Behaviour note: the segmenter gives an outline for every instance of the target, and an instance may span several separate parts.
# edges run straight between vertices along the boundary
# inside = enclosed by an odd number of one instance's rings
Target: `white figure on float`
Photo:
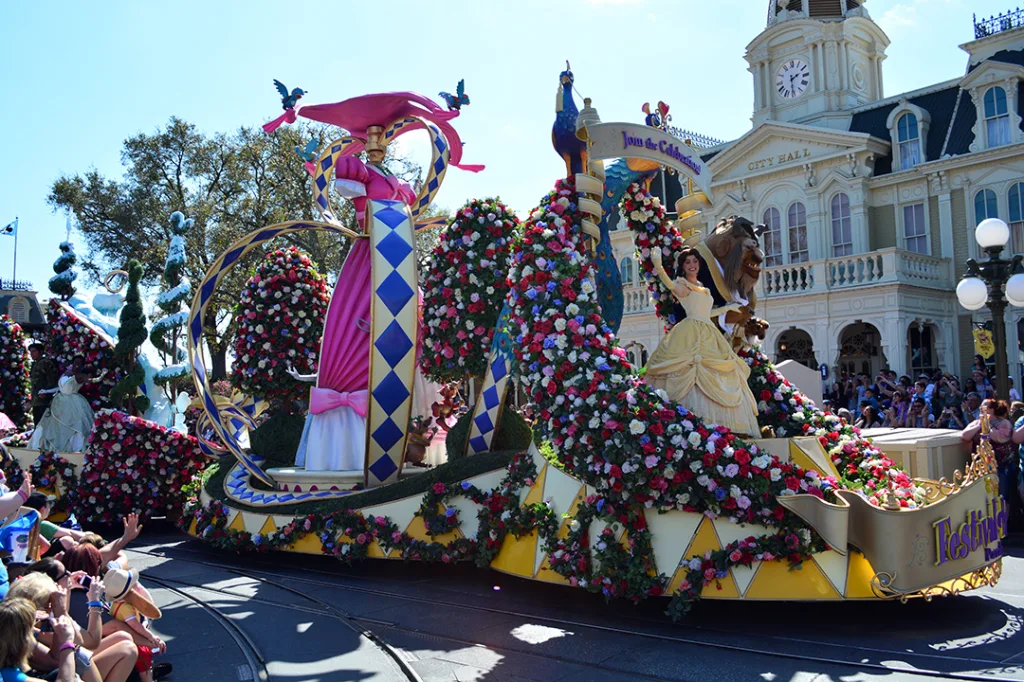
[[[77,355],[59,379],[57,389],[48,389],[43,392],[54,392],[55,396],[32,434],[29,445],[30,449],[60,452],[80,452],[84,450],[94,422],[94,413],[87,399],[79,393],[80,388],[87,383],[97,383],[107,372],[94,379],[87,379],[83,373],[84,359]]]
[[[187,431],[187,427],[185,421],[185,414],[191,404],[191,397],[183,391],[177,396],[174,406],[175,410],[174,423],[172,429],[184,435]]]

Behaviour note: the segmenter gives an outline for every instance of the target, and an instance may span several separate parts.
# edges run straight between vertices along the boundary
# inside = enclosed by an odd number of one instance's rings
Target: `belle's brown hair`
[[[34,641],[32,634],[36,611],[36,607],[29,600],[18,598],[12,598],[8,596],[0,604],[0,631],[3,635],[0,639],[0,668],[14,668],[27,671],[29,657],[33,649]]]
[[[696,248],[692,247],[684,247],[677,253],[675,263],[675,276],[680,277],[684,276],[684,271],[683,266],[687,258],[693,256],[700,262],[701,258]]]

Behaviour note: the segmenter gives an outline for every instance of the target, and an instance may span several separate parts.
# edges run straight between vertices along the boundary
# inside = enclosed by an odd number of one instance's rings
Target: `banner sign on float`
[[[699,151],[663,130],[643,124],[610,122],[588,125],[590,145],[588,151],[591,160],[603,160],[619,158],[639,158],[655,162],[671,168],[689,179],[707,195],[711,196],[711,173],[699,155]]]
[[[887,509],[873,506],[858,492],[843,490],[836,492],[840,504],[831,504],[811,495],[791,495],[777,498],[779,503],[805,520],[837,551],[845,555],[851,546],[862,552],[877,575],[887,575],[888,587],[898,593],[910,593],[927,589],[973,572],[999,560],[1003,553],[1002,539],[1007,536],[1009,512],[1006,502],[998,495],[998,484],[993,473],[959,486],[943,498],[918,509]]]

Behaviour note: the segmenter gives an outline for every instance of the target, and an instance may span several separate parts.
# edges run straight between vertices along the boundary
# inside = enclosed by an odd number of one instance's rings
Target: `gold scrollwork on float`
[[[871,590],[876,598],[887,600],[898,600],[904,604],[911,599],[924,599],[927,603],[937,596],[947,597],[956,596],[963,592],[984,587],[994,587],[998,582],[1001,576],[1001,561],[997,561],[963,576],[958,577],[946,582],[919,590],[906,591],[897,589],[892,586],[896,578],[896,573],[880,572],[875,574],[870,581]]]

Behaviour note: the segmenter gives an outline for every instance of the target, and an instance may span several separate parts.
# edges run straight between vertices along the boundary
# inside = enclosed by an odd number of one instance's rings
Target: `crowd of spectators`
[[[978,419],[983,400],[996,397],[995,387],[983,358],[976,355],[969,375],[963,379],[940,370],[918,374],[916,379],[909,375],[898,376],[895,371],[883,370],[872,378],[869,374],[840,375],[839,380],[833,383],[824,396],[826,408],[862,428],[892,427],[897,428],[937,428],[962,430]],[[1024,403],[1011,378],[1008,399],[1012,421],[1024,415]]]
[[[115,541],[107,542],[99,535],[57,525],[47,520],[53,499],[34,490],[27,478],[18,490],[8,492],[0,476],[0,521],[24,517],[38,523],[41,560],[21,562],[24,545],[11,544],[11,536],[0,533],[0,612],[0,681],[5,682],[125,682],[129,680],[152,682],[169,674],[170,664],[152,662],[153,654],[167,650],[164,642],[150,630],[148,620],[161,616],[148,593],[138,582],[137,572],[130,569],[124,549],[141,531],[136,514],[123,519],[123,534]]]

